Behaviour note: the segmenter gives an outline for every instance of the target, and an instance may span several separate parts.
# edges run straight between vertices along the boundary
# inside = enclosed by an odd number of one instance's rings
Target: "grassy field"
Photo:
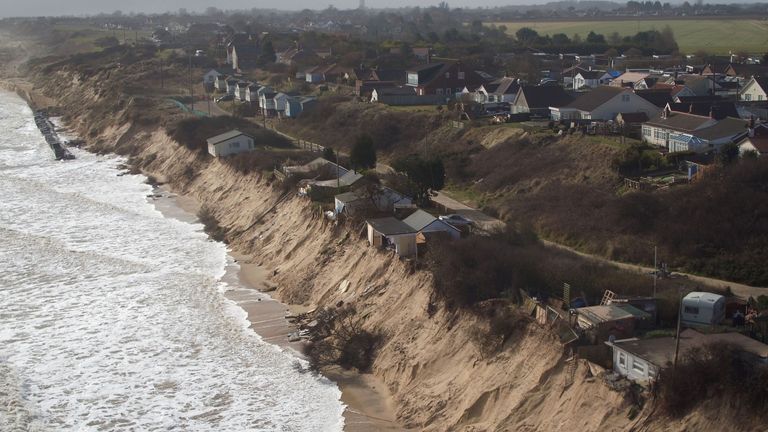
[[[570,37],[578,33],[583,39],[591,31],[608,36],[616,31],[622,36],[633,35],[640,31],[661,30],[668,24],[672,29],[682,52],[691,53],[701,50],[714,54],[726,54],[730,51],[745,51],[750,53],[761,54],[768,50],[768,20],[691,19],[691,20],[609,20],[602,21],[520,22],[500,22],[492,24],[506,26],[509,34],[513,34],[522,27],[532,28],[541,34],[548,35],[564,33]]]

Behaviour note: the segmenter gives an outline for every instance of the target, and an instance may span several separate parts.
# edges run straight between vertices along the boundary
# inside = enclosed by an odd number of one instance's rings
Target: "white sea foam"
[[[294,356],[262,341],[247,326],[244,313],[224,297],[225,246],[208,240],[200,226],[165,218],[144,198],[152,189],[138,176],[117,176],[120,158],[95,156],[75,149],[76,161],[57,162],[34,125],[29,108],[15,95],[0,92],[0,234],[0,431],[67,431],[116,430],[145,431],[341,431],[343,423],[339,389],[330,381],[294,370]]]

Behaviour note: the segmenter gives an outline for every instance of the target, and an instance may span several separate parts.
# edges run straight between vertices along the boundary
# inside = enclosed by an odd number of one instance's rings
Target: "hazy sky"
[[[125,12],[139,12],[152,13],[174,11],[184,7],[191,11],[201,11],[210,5],[223,9],[274,8],[296,10],[307,8],[314,9],[325,9],[330,3],[340,9],[356,8],[360,0],[287,0],[279,1],[257,0],[131,0],[125,1],[113,0],[0,0],[0,16],[47,16],[93,14],[118,10]],[[456,0],[448,2],[451,7],[472,7],[538,3],[546,0]],[[437,5],[441,0],[425,1],[403,0],[366,0],[367,6],[374,8],[409,6],[428,6]]]

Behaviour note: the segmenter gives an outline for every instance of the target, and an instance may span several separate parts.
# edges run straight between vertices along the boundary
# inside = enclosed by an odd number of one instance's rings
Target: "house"
[[[628,71],[614,78],[614,80],[610,84],[611,86],[620,87],[628,87],[635,88],[635,85],[639,83],[651,74],[646,71],[642,72],[632,71]]]
[[[254,83],[252,83],[246,87],[246,95],[245,100],[253,105],[254,104],[258,105],[259,102],[258,91],[261,87],[261,85]]]
[[[691,292],[682,299],[681,319],[684,324],[693,325],[718,325],[725,317],[725,298],[724,296],[706,292]]]
[[[557,107],[566,105],[574,99],[560,86],[538,86],[522,85],[510,106],[512,114],[530,113],[532,116],[549,118],[550,114],[550,107]]]
[[[461,236],[461,231],[457,228],[450,224],[420,209],[419,209],[402,221],[415,230],[418,234],[417,239],[417,243],[424,243],[429,239],[436,236],[444,236],[451,239],[459,239]]]
[[[349,170],[326,159],[319,157],[303,165],[297,166],[284,166],[282,170],[287,176],[313,173],[318,175],[333,176],[333,178],[340,177],[346,174]]]
[[[227,94],[234,96],[235,96],[237,92],[237,88],[238,80],[233,78],[229,78],[226,80],[227,88]]]
[[[237,130],[233,130],[207,139],[208,153],[215,157],[223,157],[231,155],[250,151],[255,148],[253,139],[252,137]]]
[[[238,71],[248,68],[254,67],[257,61],[259,50],[258,51],[257,41],[253,40],[253,36],[243,35],[235,35],[236,37],[227,45],[228,57],[230,59],[233,70]]]
[[[656,116],[642,125],[642,139],[650,144],[665,147],[671,152],[681,152],[692,151],[698,153],[702,153],[718,149],[723,145],[737,140],[747,133],[747,121],[729,117],[719,120],[712,117],[673,111],[666,107]]]
[[[373,219],[366,220],[369,245],[379,248],[393,248],[398,256],[411,256],[417,254],[416,232],[412,227],[401,221],[393,217],[387,217],[383,218]]]
[[[354,191],[335,196],[335,210],[337,214],[345,213],[352,214],[365,210],[373,212],[390,213],[399,208],[410,208],[413,204],[411,198],[401,194],[393,189],[386,187],[379,186],[374,188],[359,188]]]
[[[635,94],[641,97],[656,106],[657,108],[661,109],[674,101],[674,98],[672,97],[670,89],[662,89],[652,88],[654,89],[640,90],[635,90]]]
[[[415,47],[413,48],[412,49],[413,55],[420,60],[429,62],[430,58],[432,54],[432,48],[430,47]]]
[[[358,184],[364,179],[363,175],[354,171],[348,171],[339,177],[334,179],[317,181],[311,181],[309,184],[312,189],[348,189]]]
[[[405,84],[406,71],[402,69],[382,69],[376,68],[374,69],[360,69],[355,72],[356,80],[355,89],[357,96],[369,95],[374,89],[379,88],[392,87]]]
[[[482,89],[486,97],[485,100],[479,103],[489,102],[494,103],[500,103],[504,102],[509,103],[515,99],[520,87],[520,80],[512,77],[504,77],[480,86],[478,90]]]
[[[236,98],[240,100],[241,101],[246,101],[246,99],[248,88],[248,87],[252,84],[246,81],[241,80],[237,82],[236,87],[235,94]]]
[[[599,85],[608,85],[615,79],[622,74],[621,73],[621,72],[613,70],[609,70],[607,71],[606,71],[600,76],[599,81]]]
[[[639,135],[642,129],[642,124],[648,121],[649,119],[648,115],[643,112],[630,112],[626,113],[618,113],[615,119],[616,124],[624,131]]]
[[[659,112],[659,108],[636,94],[632,91],[621,87],[602,86],[578,97],[569,104],[559,107],[550,107],[552,120],[558,121],[565,120],[613,120],[620,112],[642,112],[651,117]]]
[[[314,83],[314,84],[326,82],[334,83],[339,81],[339,79],[349,73],[349,69],[341,66],[334,63],[335,64],[318,66],[311,68],[305,72],[305,81],[309,83]]]
[[[656,380],[661,369],[669,367],[673,364],[678,341],[673,337],[661,337],[640,340],[636,338],[604,342],[612,349],[613,370],[620,375],[628,379],[644,385],[650,384]],[[692,349],[701,348],[714,344],[735,348],[745,360],[753,364],[768,364],[768,346],[764,344],[739,333],[702,334],[693,329],[686,329],[680,333],[678,358],[682,359]]]
[[[768,101],[768,76],[763,77],[753,77],[749,79],[738,94],[738,100],[746,102],[757,101]]]
[[[214,85],[216,90],[220,92],[227,92],[228,88],[226,75],[220,74],[215,77],[215,80]]]
[[[257,93],[259,100],[259,106],[261,110],[263,115],[267,116],[276,115],[276,110],[274,97],[278,94],[271,88],[267,86],[265,86],[258,89]]]
[[[203,75],[203,84],[208,87],[215,87],[217,79],[217,77],[222,76],[224,75],[215,69],[211,69]]]
[[[622,303],[623,304],[616,304],[592,306],[584,307],[575,309],[576,317],[576,324],[592,342],[600,342],[612,339],[618,339],[632,337],[634,334],[637,320],[651,320],[651,315],[631,305]]]
[[[576,90],[584,88],[595,88],[601,85],[600,81],[605,72],[596,70],[580,71],[573,79],[573,89]]]
[[[575,76],[580,73],[589,71],[588,67],[583,67],[582,63],[579,63],[572,66],[561,71],[561,75],[563,79],[563,84],[564,88],[572,89],[574,88],[573,83]]]
[[[372,91],[370,103],[382,103],[387,105],[398,106],[433,105],[440,105],[448,103],[451,98],[441,95],[418,95],[412,87],[387,87],[383,88],[377,88]]]
[[[768,154],[768,127],[759,127],[751,129],[746,136],[742,140],[738,142],[739,149],[739,153],[742,157],[748,154],[749,152],[753,152],[755,156],[761,157]]]
[[[277,115],[283,116],[285,112],[288,103],[288,99],[293,96],[288,94],[281,92],[274,94],[273,100],[274,104],[274,109]]]
[[[297,118],[302,112],[310,110],[317,102],[317,98],[309,96],[305,97],[299,96],[294,96],[286,99],[286,105],[284,115],[289,118]]]
[[[413,88],[418,95],[444,95],[449,98],[453,98],[457,94],[461,93],[464,88],[472,88],[478,86],[483,83],[482,79],[475,71],[468,68],[459,61],[448,61],[440,63],[431,63],[406,70],[406,85]]]

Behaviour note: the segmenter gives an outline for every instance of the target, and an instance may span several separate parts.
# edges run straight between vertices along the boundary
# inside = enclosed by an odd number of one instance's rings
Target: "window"
[[[622,352],[619,352],[618,355],[618,361],[620,366],[622,367],[626,367],[626,354]]]
[[[441,95],[443,94],[443,90],[441,88],[437,88],[439,89],[436,89],[436,94]]]
[[[628,94],[623,94],[622,97],[622,102],[629,102],[630,100],[630,95]]]
[[[458,79],[462,80],[465,79],[465,72],[458,72]]]
[[[632,368],[634,372],[638,373],[639,374],[645,375],[646,370],[645,368],[645,364],[639,361],[635,360],[633,360]]]
[[[751,101],[751,94],[747,93],[745,93],[744,96],[744,100],[747,101]]]
[[[698,307],[686,306],[684,308],[684,313],[691,314],[699,314],[699,309]]]
[[[758,101],[762,101],[763,99],[763,95],[758,95],[757,98]]]
[[[238,142],[234,142],[230,143],[230,148],[240,148],[240,143]]]

